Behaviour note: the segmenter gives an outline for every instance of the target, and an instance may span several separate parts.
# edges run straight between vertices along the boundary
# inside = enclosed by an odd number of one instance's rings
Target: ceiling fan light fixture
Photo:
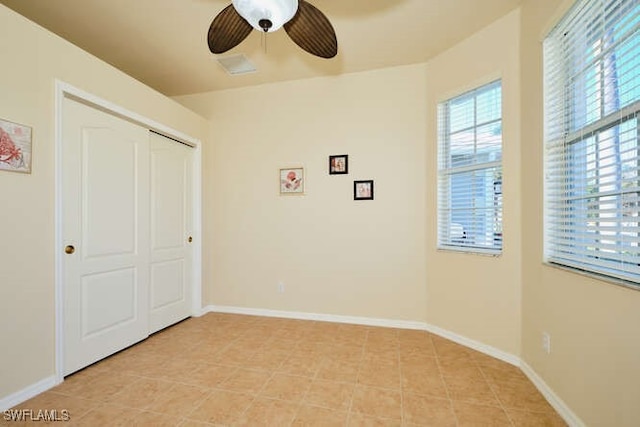
[[[260,31],[267,32],[272,32],[276,31],[293,18],[298,10],[298,0],[232,0],[232,3],[237,12],[254,28]]]

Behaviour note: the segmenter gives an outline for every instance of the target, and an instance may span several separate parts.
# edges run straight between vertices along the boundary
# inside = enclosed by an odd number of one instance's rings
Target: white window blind
[[[501,82],[497,81],[439,104],[438,115],[439,141],[438,166],[438,248],[493,253],[500,253],[502,248],[502,99]]]
[[[549,262],[626,281],[636,286],[640,283],[640,221],[639,217],[640,179],[639,113],[640,109],[640,0],[579,0],[544,42],[545,69],[545,259]]]

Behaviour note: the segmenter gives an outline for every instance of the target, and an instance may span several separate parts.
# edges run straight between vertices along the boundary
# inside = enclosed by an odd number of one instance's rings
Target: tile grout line
[[[269,377],[258,391],[256,392],[251,401],[244,410],[237,418],[241,418],[253,405],[262,391],[265,389],[271,380],[277,373],[277,368],[275,368],[271,373]],[[257,354],[257,351],[255,351],[251,354],[253,355]],[[238,339],[244,335],[243,333]],[[280,366],[283,363],[281,362]],[[247,333],[246,331],[245,334]]]
[[[232,371],[226,379],[217,384],[213,387],[211,387],[207,395],[203,397],[199,403],[189,412],[189,415],[193,414],[200,406],[216,392],[221,391],[229,392],[231,390],[221,389],[218,387],[232,376],[236,372],[241,368],[239,367],[234,367]],[[248,332],[239,335],[234,339],[217,352],[214,354],[217,354],[230,348],[234,344],[239,341],[242,336]],[[243,412],[238,416],[241,417],[245,413],[255,400],[255,396],[251,396],[253,397],[251,401],[247,406]],[[183,418],[190,420],[187,415]]]
[[[436,346],[433,340],[433,336],[429,336],[432,343],[436,357],[436,361],[438,368],[438,372],[441,380],[444,386],[450,406],[451,410],[453,413],[456,422],[456,426],[459,426],[460,424],[459,418],[455,408],[454,402],[451,396],[448,385],[445,379],[442,369],[440,357]]]
[[[515,427],[515,423],[506,408],[505,408],[503,403],[494,389],[491,382],[488,378],[481,366],[478,362],[474,360],[476,364],[480,370],[483,377],[487,383],[489,388],[496,400],[499,404],[504,413],[512,427]]]
[[[189,416],[193,413],[213,394],[214,390],[210,389],[204,396],[200,398],[197,404],[195,404],[191,411],[187,412],[189,413],[185,415],[183,415],[182,419],[185,420],[189,420]]]
[[[293,424],[296,420],[302,408],[305,404],[306,402],[306,398],[310,390],[317,378],[320,370],[319,366],[315,371],[313,377],[311,377],[311,381],[308,387],[300,401],[299,403],[298,401],[298,407],[292,421],[290,422],[289,426],[292,426]],[[322,365],[322,361],[321,360],[320,365]],[[317,355],[313,356],[317,358]]]
[[[401,350],[400,335],[398,331],[396,331],[396,336],[397,340],[396,345],[396,352],[398,367],[399,380],[400,400],[401,424],[403,427],[406,423],[405,422],[404,397],[403,380],[402,367],[402,363],[400,354]]]
[[[347,420],[346,425],[349,426],[351,422],[353,403],[355,395],[358,385],[358,383],[364,360],[365,348],[369,335],[370,330],[366,330],[366,336],[361,345],[360,354],[360,358],[358,366],[358,370],[353,387],[349,404],[347,412]]]

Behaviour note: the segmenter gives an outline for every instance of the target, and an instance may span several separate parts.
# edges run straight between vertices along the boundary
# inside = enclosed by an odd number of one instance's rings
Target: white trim
[[[473,349],[482,353],[498,359],[520,368],[520,358],[516,356],[480,342],[430,324],[425,324],[427,331],[434,334],[469,348]]]
[[[56,79],[56,94],[60,93],[64,96],[67,95],[89,105],[106,111],[112,114],[128,119],[149,129],[182,142],[192,147],[196,147],[200,145],[200,141],[172,128],[129,110],[111,102],[62,81]],[[56,117],[60,113],[57,110]]]
[[[520,367],[523,372],[542,394],[549,403],[558,413],[570,427],[585,427],[586,425],[569,407],[549,386],[525,361],[521,360]]]
[[[424,322],[360,317],[336,315],[299,312],[294,312],[240,307],[220,306],[211,305],[203,308],[203,314],[211,312],[282,318],[305,320],[310,320],[363,325],[417,330],[421,330],[429,332],[496,358],[516,366],[520,366],[520,360],[518,357],[502,351],[493,347],[468,338]]]
[[[470,246],[457,246],[452,244],[438,243],[436,250],[445,253],[460,253],[470,255],[475,255],[489,257],[493,258],[500,257],[504,254],[502,249],[493,249],[481,248]]]
[[[193,248],[192,313],[196,315],[201,312],[202,298],[202,242],[203,238],[202,229],[202,153],[200,140],[191,137],[181,132],[87,92],[56,79],[55,84],[55,193],[55,240],[54,244],[55,264],[55,378],[55,383],[62,383],[64,375],[63,351],[64,345],[64,324],[63,320],[64,312],[63,304],[64,298],[64,288],[63,259],[61,250],[63,246],[62,205],[63,192],[62,187],[62,109],[64,98],[70,97],[90,106],[134,122],[156,132],[181,142],[194,148],[193,161],[193,236],[195,240],[195,244]]]
[[[64,346],[64,290],[63,257],[61,249],[63,245],[63,228],[62,187],[63,183],[62,174],[62,131],[63,127],[62,118],[63,101],[65,97],[64,90],[60,82],[56,81],[55,88],[55,134],[54,149],[55,153],[54,178],[55,187],[54,192],[54,202],[55,206],[54,219],[55,233],[54,242],[55,272],[54,277],[55,323],[54,327],[55,333],[55,377],[57,383],[61,383],[64,378],[63,350]]]
[[[55,376],[50,376],[19,391],[10,395],[0,399],[0,412],[3,412],[36,396],[54,387],[60,383]],[[32,408],[36,410],[40,408]]]
[[[193,243],[192,252],[192,301],[191,313],[195,316],[201,315],[202,307],[202,245],[204,237],[202,226],[202,146],[198,143],[194,148],[192,178],[192,220],[193,228],[192,232],[195,240]]]
[[[274,310],[239,307],[209,305],[203,308],[203,314],[214,312],[219,313],[236,314],[293,319],[304,320],[309,320],[362,325],[419,330],[425,330],[425,324],[421,322],[382,319],[348,316],[300,312],[295,312]]]

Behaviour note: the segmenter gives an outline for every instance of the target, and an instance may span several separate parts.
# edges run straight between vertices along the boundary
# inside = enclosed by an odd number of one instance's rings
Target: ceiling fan
[[[336,56],[338,51],[336,35],[331,23],[323,13],[305,0],[232,0],[232,4],[223,9],[214,19],[208,31],[208,43],[210,51],[215,54],[225,53],[245,40],[253,29],[267,33],[276,31],[283,27],[291,39],[300,47],[309,53],[322,58],[332,58]]]

